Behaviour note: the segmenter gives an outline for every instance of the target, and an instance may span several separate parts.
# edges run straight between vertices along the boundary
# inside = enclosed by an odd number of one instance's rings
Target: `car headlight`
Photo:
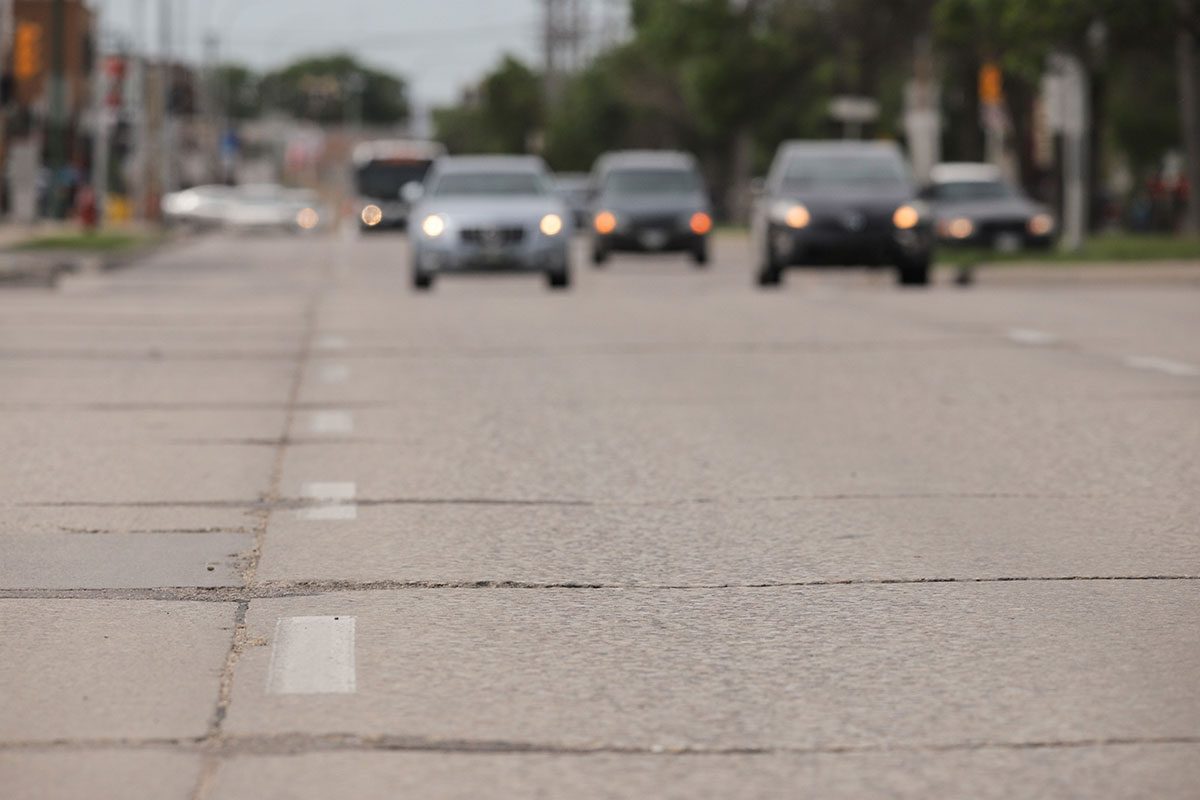
[[[811,221],[811,215],[807,207],[800,203],[795,203],[787,201],[777,203],[773,206],[771,215],[774,221],[782,223],[793,229],[800,229],[808,226]]]
[[[373,204],[369,204],[363,208],[360,216],[363,223],[370,227],[376,226],[382,221],[383,215],[381,208]]]
[[[911,205],[906,204],[897,208],[893,215],[893,223],[897,229],[907,230],[915,227],[920,221],[921,216],[917,208]]]
[[[956,218],[942,221],[939,225],[939,233],[944,237],[958,239],[965,239],[970,237],[974,232],[975,227],[973,222],[969,219],[965,218]]]
[[[563,220],[558,214],[547,214],[540,219],[539,228],[541,233],[549,237],[557,236],[563,229]]]
[[[431,238],[438,238],[444,231],[446,226],[445,221],[440,215],[428,215],[423,221],[421,225],[421,229],[425,235]]]
[[[597,233],[604,235],[612,233],[617,228],[617,217],[611,211],[601,211],[595,217],[593,223],[595,229]]]
[[[317,211],[309,206],[300,210],[296,216],[296,223],[299,228],[306,230],[311,230],[317,227],[319,223],[319,215]]]
[[[1039,213],[1032,217],[1028,223],[1028,230],[1030,234],[1038,236],[1043,236],[1053,232],[1055,225],[1055,221],[1053,216],[1047,213]]]
[[[710,215],[704,212],[697,212],[691,215],[689,222],[689,226],[692,232],[698,235],[705,235],[711,231],[713,224]]]

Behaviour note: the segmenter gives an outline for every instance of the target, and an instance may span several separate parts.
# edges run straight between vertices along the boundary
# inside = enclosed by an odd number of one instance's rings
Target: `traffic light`
[[[20,22],[15,29],[13,63],[15,76],[18,80],[25,81],[35,78],[42,73],[43,65],[42,40],[42,26],[32,22]]]
[[[1001,103],[1003,98],[1003,82],[1001,69],[993,62],[986,62],[979,71],[979,101],[985,105],[997,105]]]

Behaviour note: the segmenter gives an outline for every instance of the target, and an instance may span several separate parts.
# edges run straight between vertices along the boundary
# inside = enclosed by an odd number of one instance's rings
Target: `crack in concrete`
[[[282,733],[253,735],[206,735],[202,737],[159,738],[64,739],[40,741],[0,742],[0,752],[76,752],[94,750],[172,750],[201,753],[215,762],[227,757],[293,755],[338,751],[361,752],[384,751],[447,754],[491,754],[583,756],[596,755],[655,756],[707,756],[836,755],[889,752],[938,753],[991,750],[1029,750],[1176,745],[1200,745],[1200,736],[1124,737],[1101,737],[1078,739],[1010,741],[1000,740],[972,740],[940,743],[832,744],[807,747],[752,745],[745,746],[580,744],[511,740],[444,739],[418,736],[384,735]]]
[[[1034,492],[956,492],[862,493],[845,492],[840,493],[717,497],[698,497],[656,500],[635,500],[627,501],[568,498],[424,497],[356,498],[355,504],[361,506],[428,505],[556,506],[611,508],[616,507],[663,507],[677,505],[776,502],[817,502],[871,500],[933,500],[942,499],[965,500],[1042,499],[1057,500],[1085,500],[1118,496],[1114,494]],[[10,505],[25,508],[195,508],[263,510],[285,510],[311,507],[322,503],[311,499],[279,497],[275,499],[102,501],[84,500],[19,502]],[[295,442],[290,438],[269,441],[281,448]]]
[[[261,599],[317,596],[332,593],[360,593],[386,591],[460,589],[475,590],[501,589],[522,590],[695,591],[794,589],[827,587],[904,586],[939,584],[1066,583],[1198,581],[1200,574],[1155,574],[1151,575],[1078,575],[951,577],[940,576],[922,577],[821,579],[786,581],[698,583],[614,583],[579,581],[557,581],[535,582],[500,579],[463,580],[391,580],[369,581],[331,580],[271,581],[242,586],[204,587],[170,587],[126,589],[0,589],[0,599],[97,600],[101,599],[243,603]]]

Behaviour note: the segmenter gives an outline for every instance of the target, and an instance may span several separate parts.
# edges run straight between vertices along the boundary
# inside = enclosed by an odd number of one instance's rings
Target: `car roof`
[[[831,140],[787,140],[780,145],[779,155],[785,158],[795,155],[850,154],[857,153],[864,154],[885,153],[903,157],[901,150],[895,142],[887,141]]]
[[[1001,170],[996,165],[976,162],[949,162],[936,165],[931,169],[930,178],[933,183],[964,182],[994,182],[1002,180]]]
[[[362,165],[374,160],[431,160],[445,153],[445,147],[437,142],[421,140],[378,140],[362,142],[354,147],[352,158],[355,164]]]
[[[605,172],[615,169],[671,169],[696,170],[696,161],[690,153],[674,150],[625,150],[605,153],[597,160],[594,171]]]
[[[437,159],[435,167],[439,174],[460,172],[501,171],[511,172],[515,171],[543,173],[548,172],[544,162],[540,157],[523,155],[461,155],[457,156],[443,156]]]

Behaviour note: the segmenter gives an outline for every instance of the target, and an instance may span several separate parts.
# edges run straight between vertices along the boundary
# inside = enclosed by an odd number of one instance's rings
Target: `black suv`
[[[696,265],[706,264],[708,259],[707,237],[712,228],[711,206],[694,159],[689,154],[673,151],[622,151],[605,154],[598,159],[592,171],[593,206],[592,223],[592,260],[595,265],[604,264],[610,252],[619,250],[649,252],[682,251],[690,253]]]
[[[781,144],[754,205],[753,230],[760,257],[757,279],[760,286],[778,286],[786,268],[795,265],[893,265],[901,285],[927,285],[934,239],[932,214],[918,198],[918,189],[900,149],[892,143],[845,141],[794,141]]]

